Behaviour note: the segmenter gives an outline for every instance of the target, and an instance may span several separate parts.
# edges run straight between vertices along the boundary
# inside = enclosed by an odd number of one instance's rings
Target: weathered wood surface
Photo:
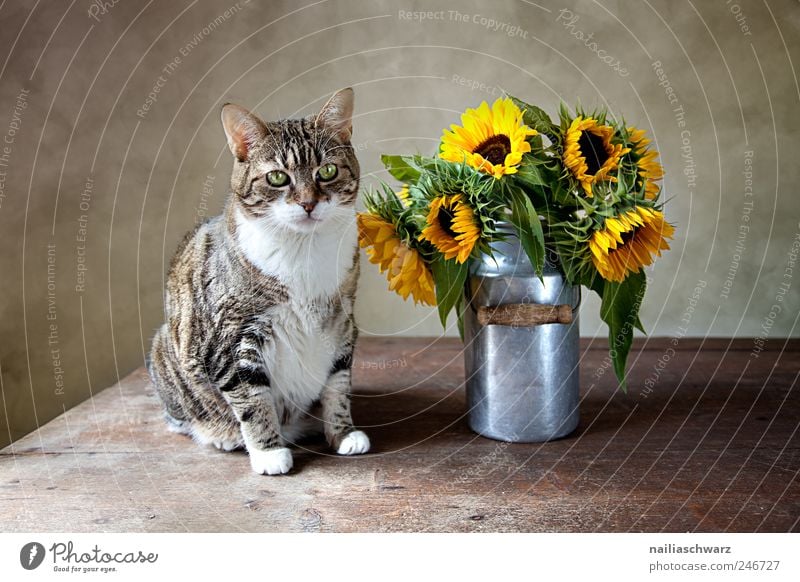
[[[752,341],[682,340],[674,354],[664,339],[636,345],[630,357],[633,367],[628,395],[617,391],[602,345],[583,343],[581,425],[572,437],[545,444],[504,444],[473,435],[465,425],[462,359],[458,340],[363,339],[359,346],[355,368],[354,418],[372,436],[373,453],[356,459],[331,456],[323,444],[314,441],[295,453],[295,469],[289,476],[271,477],[252,475],[244,453],[224,453],[202,447],[164,429],[157,400],[142,369],[0,452],[0,531],[596,531],[798,531],[800,515],[800,404],[797,381],[800,370],[800,341],[772,340],[758,358],[751,358]],[[652,393],[646,394],[646,379],[658,378]]]
[[[477,309],[477,319],[480,325],[535,326],[554,323],[569,324],[573,322],[573,311],[572,306],[564,304],[558,305],[528,304],[505,304],[491,307],[480,305]]]

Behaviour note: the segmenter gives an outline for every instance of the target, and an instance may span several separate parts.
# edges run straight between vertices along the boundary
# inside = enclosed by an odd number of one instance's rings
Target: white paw
[[[293,463],[292,454],[288,448],[276,448],[278,449],[260,450],[250,450],[249,455],[252,469],[259,474],[275,475],[287,473],[292,467]]]
[[[337,453],[341,455],[351,455],[362,454],[368,452],[370,447],[370,443],[369,439],[365,433],[359,430],[357,430],[350,433],[343,439],[338,448]]]

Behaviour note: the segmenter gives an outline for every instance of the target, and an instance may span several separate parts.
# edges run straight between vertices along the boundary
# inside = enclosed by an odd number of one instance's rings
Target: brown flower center
[[[454,212],[450,209],[443,206],[439,209],[438,217],[438,221],[440,226],[447,234],[453,238],[457,237],[457,233],[453,231],[452,226],[454,218]]]
[[[492,136],[485,140],[476,147],[473,152],[481,155],[486,160],[495,165],[503,164],[507,155],[511,152],[511,143],[509,137],[502,134]]]
[[[588,169],[587,174],[594,175],[602,168],[604,163],[608,160],[609,156],[605,148],[603,138],[588,131],[583,131],[578,141],[578,143],[581,153],[585,159]]]

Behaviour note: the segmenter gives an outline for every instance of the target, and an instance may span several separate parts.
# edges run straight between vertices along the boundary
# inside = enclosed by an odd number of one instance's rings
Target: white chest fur
[[[317,320],[309,318],[298,312],[289,305],[278,307],[273,313],[272,340],[266,347],[263,354],[271,381],[286,403],[306,411],[314,400],[318,399],[330,371],[335,351],[336,341],[327,334]]]
[[[287,288],[291,301],[271,310],[272,340],[264,350],[264,358],[273,385],[287,403],[306,410],[314,400],[318,399],[335,357],[338,339],[325,329],[324,319],[313,305],[337,294],[343,280],[350,272],[357,241],[355,220],[342,230],[341,224],[307,233],[278,232],[237,214],[237,236],[240,247],[250,261],[263,272],[280,280]]]
[[[314,231],[306,233],[293,232],[286,229],[276,230],[258,220],[248,220],[237,210],[236,218],[238,242],[246,257],[263,272],[279,279],[287,288],[293,301],[305,306],[313,299],[329,297],[335,294],[352,267],[353,256],[357,245],[357,229],[355,219],[344,224],[338,221],[331,224],[324,224]]]

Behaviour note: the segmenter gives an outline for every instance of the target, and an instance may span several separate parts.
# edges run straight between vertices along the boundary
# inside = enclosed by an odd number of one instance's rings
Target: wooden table
[[[798,531],[800,516],[800,401],[797,381],[800,370],[800,341],[771,340],[757,359],[748,340],[681,340],[673,353],[667,340],[638,341],[630,357],[633,364],[628,395],[616,391],[603,344],[583,342],[581,424],[572,437],[544,444],[505,444],[476,436],[466,427],[460,342],[453,340],[364,338],[359,345],[355,367],[354,418],[372,436],[373,453],[356,459],[331,456],[322,443],[314,441],[295,453],[295,470],[283,478],[252,475],[244,452],[224,453],[195,445],[185,437],[166,432],[154,393],[142,369],[0,452],[0,516],[3,531],[245,531]],[[657,382],[648,394],[646,384]]]

